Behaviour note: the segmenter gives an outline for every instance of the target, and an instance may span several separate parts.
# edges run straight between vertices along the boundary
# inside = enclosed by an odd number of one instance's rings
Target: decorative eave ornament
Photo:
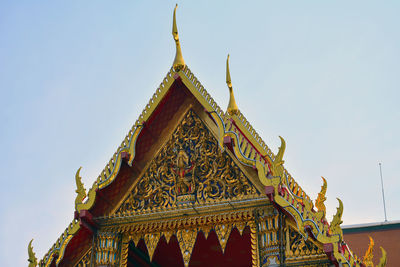
[[[180,44],[178,32],[176,22],[176,10],[178,5],[176,4],[173,15],[173,23],[172,34],[176,44],[176,53],[175,58],[173,64],[173,69],[177,72],[184,68],[185,67],[185,63],[183,58],[181,49]]]
[[[370,242],[367,250],[363,259],[363,261],[366,267],[372,267],[374,266],[373,261],[373,255],[374,241],[371,236],[369,236]]]
[[[34,252],[33,253],[33,249],[32,245],[33,239],[29,242],[28,249],[28,253],[29,257],[28,261],[29,263],[28,267],[36,267],[37,265],[37,259]]]
[[[230,73],[229,66],[229,59],[230,57],[228,53],[226,64],[226,82],[229,89],[230,94],[230,98],[227,110],[228,115],[232,116],[233,115],[237,115],[239,111],[238,108],[237,104],[236,104],[233,92],[233,88],[232,86]]]

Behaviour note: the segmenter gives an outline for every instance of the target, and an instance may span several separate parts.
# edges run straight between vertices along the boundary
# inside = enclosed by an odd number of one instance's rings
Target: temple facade
[[[323,179],[320,193],[314,202],[284,167],[285,140],[281,137],[281,145],[274,154],[249,123],[236,104],[230,75],[228,57],[226,79],[230,96],[228,108],[223,112],[183,61],[174,10],[172,32],[176,47],[176,55],[172,67],[127,135],[91,188],[87,191],[81,181],[79,169],[76,174],[76,187],[75,214],[74,219],[42,259],[37,261],[31,241],[28,247],[30,267],[42,266],[255,266],[372,266],[367,257],[358,258],[345,242],[341,228],[343,205],[339,199],[336,214],[331,222],[326,219],[325,198],[328,183]],[[378,266],[385,266],[385,252],[382,248],[382,258]]]

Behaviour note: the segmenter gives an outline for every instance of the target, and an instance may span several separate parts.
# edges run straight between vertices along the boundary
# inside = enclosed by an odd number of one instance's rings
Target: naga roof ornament
[[[321,190],[318,194],[317,198],[315,202],[315,205],[318,210],[318,213],[320,213],[320,220],[325,217],[326,213],[326,208],[324,203],[326,200],[327,182],[325,178],[321,176],[321,177],[323,181],[323,185],[321,186]]]
[[[29,264],[28,267],[36,267],[37,265],[37,259],[34,252],[33,253],[33,249],[32,245],[33,239],[29,242],[28,249],[28,254],[29,258],[28,260]]]
[[[173,21],[172,34],[176,44],[176,53],[175,58],[173,64],[173,69],[177,72],[185,67],[185,63],[183,58],[180,44],[177,26],[176,21],[176,10],[178,5],[176,4],[173,15]]]
[[[370,242],[367,250],[363,259],[363,261],[366,267],[373,267],[373,253],[374,241],[371,236],[369,236]]]
[[[229,89],[230,97],[230,98],[227,110],[228,115],[232,116],[233,115],[237,115],[239,110],[234,98],[233,89],[231,81],[231,79],[229,67],[229,60],[230,56],[228,53],[226,64],[226,82]]]
[[[86,191],[83,184],[81,179],[82,179],[80,175],[80,171],[82,168],[81,166],[77,171],[75,177],[77,189],[75,191],[77,194],[75,201],[75,208],[79,203],[80,205],[86,196],[87,196]]]

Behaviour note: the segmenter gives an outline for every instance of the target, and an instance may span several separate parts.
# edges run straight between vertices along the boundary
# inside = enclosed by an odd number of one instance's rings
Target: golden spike
[[[37,265],[37,259],[34,252],[33,253],[33,249],[32,245],[33,239],[29,242],[28,249],[28,253],[29,257],[28,261],[29,263],[28,267],[36,267]]]
[[[172,34],[176,44],[176,54],[173,65],[174,70],[177,72],[185,67],[185,63],[183,58],[181,49],[180,44],[178,32],[176,22],[176,10],[178,5],[176,4],[173,15],[173,23]]]
[[[275,177],[279,176],[280,177],[284,176],[283,175],[284,170],[283,165],[284,162],[283,157],[285,151],[286,145],[286,144],[285,140],[280,136],[279,137],[281,141],[281,145],[277,154],[275,157],[275,160],[272,162],[271,167],[272,175]]]
[[[80,173],[80,171],[82,167],[80,167],[77,171],[75,176],[76,184],[77,188],[75,192],[77,193],[77,195],[75,201],[75,207],[79,204],[81,204],[83,200],[86,196],[86,191],[81,180]]]
[[[380,247],[382,254],[382,255],[378,264],[376,267],[385,267],[387,262],[387,254],[385,250],[381,247]]]
[[[325,194],[326,196],[327,186],[327,182],[325,178],[321,176],[321,177],[323,181],[323,185],[321,186],[321,190],[315,202],[315,206],[317,207],[318,211],[319,212],[323,212],[323,217],[325,217],[326,212],[326,208],[324,204],[324,203],[326,199]]]
[[[226,82],[229,89],[230,94],[230,98],[227,110],[227,113],[230,115],[238,114],[238,107],[235,101],[231,80],[230,72],[229,67],[229,59],[230,57],[228,53],[226,64]]]
[[[374,241],[370,235],[369,237],[370,241],[369,246],[366,252],[364,257],[363,258],[363,263],[364,263],[366,267],[371,267],[375,266],[373,264],[372,258],[373,260],[373,253]]]
[[[340,226],[343,222],[341,219],[343,212],[343,205],[342,201],[338,198],[337,199],[339,202],[339,206],[335,215],[334,216],[330,225],[330,230],[332,235],[338,234],[339,236],[340,234],[340,238],[344,235]]]

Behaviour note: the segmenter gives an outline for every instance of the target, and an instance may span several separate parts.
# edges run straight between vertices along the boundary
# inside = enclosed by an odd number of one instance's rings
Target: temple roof
[[[138,156],[143,149],[138,148],[138,139],[143,136],[147,126],[153,122],[155,114],[161,111],[165,102],[172,90],[176,90],[177,83],[182,84],[201,105],[215,124],[218,130],[218,144],[221,150],[229,149],[243,166],[251,167],[258,176],[260,184],[264,185],[265,193],[273,204],[292,218],[299,232],[304,236],[310,236],[322,244],[325,251],[332,261],[353,264],[362,264],[343,242],[340,225],[343,209],[340,199],[338,211],[330,225],[326,220],[324,206],[318,206],[318,210],[316,211],[312,200],[283,166],[283,157],[286,145],[284,139],[281,137],[281,146],[276,154],[272,152],[237,106],[234,99],[228,65],[227,66],[227,81],[231,94],[231,101],[226,112],[222,110],[205,89],[183,60],[176,24],[176,8],[174,9],[173,35],[176,46],[176,55],[173,65],[128,133],[86,194],[80,195],[75,204],[75,218],[42,259],[40,265],[47,266],[61,263],[65,254],[78,247],[84,245],[84,240],[90,236],[90,226],[83,227],[82,218],[89,216],[84,212],[89,211],[94,215],[99,216],[108,213],[109,209],[99,207],[96,203],[103,201],[105,195],[110,196],[112,191],[118,190],[124,185],[128,170],[124,166],[134,167]],[[325,192],[318,198],[323,204]],[[79,173],[77,173],[77,184],[79,184]],[[111,196],[110,203],[114,201]]]

